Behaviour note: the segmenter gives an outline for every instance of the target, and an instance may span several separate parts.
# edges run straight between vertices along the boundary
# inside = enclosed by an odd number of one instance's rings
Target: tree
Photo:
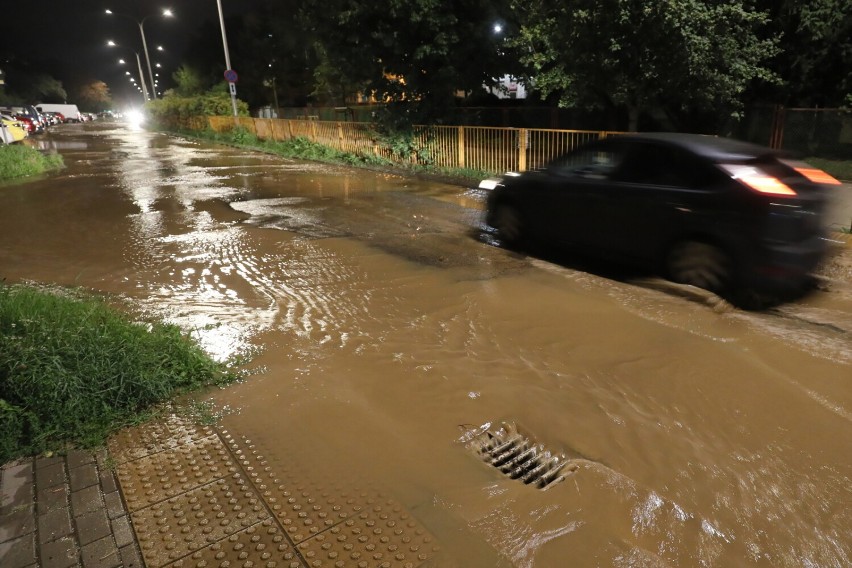
[[[170,90],[171,94],[181,97],[189,97],[203,93],[208,87],[200,73],[194,68],[188,65],[184,64],[175,71],[172,76],[176,86]]]
[[[771,25],[769,32],[780,39],[778,55],[770,62],[771,68],[780,76],[781,82],[774,88],[757,92],[756,96],[770,99],[774,102],[795,106],[842,106],[848,97],[852,98],[852,4],[847,0],[759,0],[758,4],[769,14]]]
[[[95,111],[99,111],[111,105],[112,99],[108,86],[102,81],[94,80],[81,85],[76,93],[77,100],[84,109]]]
[[[275,104],[276,98],[282,106],[303,106],[310,100],[313,89],[313,72],[317,64],[317,58],[314,49],[314,34],[305,24],[299,12],[303,0],[275,0],[250,17],[245,17],[243,30],[238,36],[239,55],[244,54],[241,67],[245,72],[247,87],[242,90],[260,105]]]
[[[50,75],[39,73],[31,77],[29,87],[24,92],[29,96],[30,100],[37,100],[40,102],[55,102],[64,103],[68,96],[61,82]]]
[[[388,0],[381,2],[346,0],[330,0],[320,6],[312,2],[304,2],[300,12],[305,25],[313,32],[318,62],[315,75],[318,92],[329,92],[341,104],[345,95],[352,95],[359,90],[390,102],[415,101],[426,113],[420,117],[436,116],[453,103],[455,92],[481,89],[483,84],[508,71],[492,29],[493,23],[508,14],[505,1],[474,0],[455,0],[448,2],[433,0]]]
[[[741,108],[744,90],[755,80],[774,81],[775,77],[763,64],[777,52],[777,38],[759,38],[758,33],[767,23],[767,14],[747,8],[741,0],[675,0],[664,2],[646,2],[641,0],[511,0],[520,20],[519,34],[512,40],[542,97],[555,96],[561,106],[625,108],[628,113],[628,129],[637,130],[640,111],[662,109],[672,118],[698,111],[731,112]]]

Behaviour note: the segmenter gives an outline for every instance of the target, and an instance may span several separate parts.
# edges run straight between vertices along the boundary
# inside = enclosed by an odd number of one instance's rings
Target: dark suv
[[[558,158],[544,169],[482,182],[481,187],[492,189],[487,200],[486,223],[494,228],[503,245],[518,247],[533,240],[651,267],[674,281],[690,284],[724,294],[733,290],[772,292],[800,289],[827,249],[823,226],[830,185],[840,182],[806,164],[785,160],[781,154],[770,149],[729,139],[694,134],[626,134],[597,141]]]

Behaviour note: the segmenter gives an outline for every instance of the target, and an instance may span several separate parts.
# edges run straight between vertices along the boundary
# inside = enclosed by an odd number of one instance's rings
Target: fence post
[[[313,142],[317,142],[318,138],[317,125],[317,121],[313,120],[310,120],[311,125],[311,129]]]
[[[343,151],[344,147],[344,137],[342,124],[341,122],[337,122],[338,140],[338,149],[342,151]]]
[[[781,105],[775,105],[773,111],[773,115],[770,134],[769,147],[773,149],[778,149],[782,148],[783,140],[785,117],[785,108]]]
[[[518,147],[519,151],[518,158],[518,171],[523,173],[527,168],[527,154],[526,156],[528,130],[525,128],[518,128]]]
[[[465,168],[465,142],[464,127],[459,125],[458,130],[458,168]]]

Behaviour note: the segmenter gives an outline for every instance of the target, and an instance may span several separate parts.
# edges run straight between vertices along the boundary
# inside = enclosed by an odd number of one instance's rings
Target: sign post
[[[237,77],[236,72],[231,69],[231,64],[225,29],[224,19],[221,0],[217,0],[217,5],[219,17],[226,63],[225,79],[229,81],[230,85],[229,89],[231,94],[232,107],[235,121],[237,123],[238,112],[237,108],[235,83]],[[230,73],[233,73],[234,81],[228,79]]]
[[[237,116],[236,95],[236,83],[238,80],[238,74],[233,69],[228,69],[224,72],[224,76],[229,85],[229,92],[231,96],[233,109],[235,118]]]

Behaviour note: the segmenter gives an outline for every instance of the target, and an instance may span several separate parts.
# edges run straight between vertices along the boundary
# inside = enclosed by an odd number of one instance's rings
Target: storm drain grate
[[[463,444],[486,463],[496,468],[509,477],[544,490],[563,479],[571,472],[577,469],[564,454],[557,454],[545,449],[543,445],[535,443],[529,436],[520,431],[515,423],[503,423],[494,430],[489,423],[480,428],[469,431],[461,440]]]

